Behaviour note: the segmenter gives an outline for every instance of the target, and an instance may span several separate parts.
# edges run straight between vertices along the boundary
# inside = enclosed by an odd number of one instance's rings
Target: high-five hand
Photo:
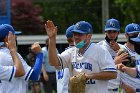
[[[45,28],[49,38],[55,37],[57,34],[57,28],[52,21],[48,20],[45,25]]]

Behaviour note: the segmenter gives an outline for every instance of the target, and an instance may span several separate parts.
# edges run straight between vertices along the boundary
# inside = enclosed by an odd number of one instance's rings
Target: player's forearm
[[[52,37],[54,38],[49,39],[49,44],[48,53],[49,59],[49,63],[54,66],[60,66],[60,65],[59,61],[57,57],[56,44],[56,37]]]
[[[137,72],[136,74],[136,68],[125,67],[123,70],[124,72],[133,77],[136,77]]]
[[[16,68],[15,78],[16,77],[17,77],[25,75],[25,72],[21,61],[17,54],[16,50],[10,50],[11,55],[13,60],[14,65]]]
[[[102,80],[106,80],[115,79],[117,76],[117,72],[109,71],[111,72],[107,71],[109,72],[105,71],[102,71],[104,72],[90,74],[86,74],[87,79],[91,79]]]
[[[136,93],[134,89],[130,86],[122,82],[121,87],[125,92],[126,93]]]
[[[36,60],[35,64],[33,68],[33,71],[29,79],[32,80],[38,80],[39,78],[40,73],[42,68],[42,65],[43,53],[41,52],[37,54]]]

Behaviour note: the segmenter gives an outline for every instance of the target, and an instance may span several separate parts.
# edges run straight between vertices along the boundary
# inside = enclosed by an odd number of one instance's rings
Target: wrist
[[[16,52],[16,50],[14,49],[9,49],[11,53],[12,52]]]

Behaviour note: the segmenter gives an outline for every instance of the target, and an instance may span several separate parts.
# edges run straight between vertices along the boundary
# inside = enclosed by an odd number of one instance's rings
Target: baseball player
[[[102,93],[104,90],[104,93],[107,93],[107,84],[109,79],[113,79],[116,78],[117,74],[116,72],[115,65],[111,56],[107,50],[102,48],[98,45],[90,42],[92,35],[92,27],[90,23],[84,21],[80,21],[75,24],[73,32],[74,36],[75,47],[71,48],[66,50],[60,54],[57,55],[56,50],[55,52],[56,44],[56,39],[57,27],[55,27],[52,21],[48,20],[45,25],[46,31],[48,35],[50,40],[49,43],[50,46],[48,50],[49,56],[50,64],[57,66],[66,67],[68,67],[70,72],[70,76],[73,76],[78,74],[79,73],[85,73],[85,76],[87,80],[86,84],[86,88],[85,93]]]
[[[140,55],[138,53],[136,48],[135,47],[135,43],[133,39],[131,39],[137,37],[140,31],[140,26],[138,24],[132,23],[130,24],[128,24],[125,29],[125,35],[127,39],[127,41],[124,45],[124,47],[128,52],[131,56],[136,58],[136,65],[137,67],[140,63]],[[123,70],[124,73],[122,73],[120,74],[121,78],[122,81],[132,87],[134,88],[132,89],[134,89],[136,93],[140,93],[140,80],[136,78],[132,78],[131,76],[126,73],[125,72],[128,72],[125,70]],[[119,64],[121,65],[118,65],[118,67],[122,72],[121,66],[122,68],[123,64]],[[123,89],[126,91],[127,91],[127,89]]]
[[[12,79],[14,80],[10,81],[1,80],[1,87],[0,92],[3,93],[26,93],[26,86],[27,80],[38,80],[41,69],[42,64],[42,60],[43,54],[41,52],[41,48],[38,43],[36,43],[32,45],[32,49],[37,55],[35,64],[33,68],[32,68],[29,66],[27,64],[24,60],[20,55],[18,52],[17,54],[19,58],[22,63],[25,73],[25,75],[21,77],[16,77]],[[0,61],[0,65],[5,66],[14,66],[12,58],[13,56],[12,57],[8,48],[8,46],[6,46],[8,32],[10,31],[14,34],[15,34],[15,30],[14,29],[11,25],[5,24],[2,25],[0,25],[0,37],[2,42],[3,40],[4,44],[3,46],[0,50],[0,52],[1,56],[0,56],[2,60]]]
[[[57,93],[68,93],[68,85],[70,76],[69,69],[68,68],[64,68],[60,70],[59,69],[56,71],[57,75],[56,73],[57,79],[57,86],[60,86],[58,87],[57,88]],[[69,44],[69,47],[65,49],[67,49],[72,48],[74,45],[73,37],[73,33],[71,32],[74,28],[74,25],[71,26],[67,28],[69,29],[66,30],[66,34],[67,40]]]
[[[112,19],[108,19],[105,26],[105,33],[106,35],[105,40],[100,41],[98,44],[103,47],[107,49],[111,55],[114,60],[115,64],[117,64],[123,62],[127,57],[127,53],[123,53],[123,55],[119,55],[119,56],[116,55],[116,51],[118,51],[122,45],[118,43],[117,42],[118,37],[120,29],[120,25],[119,21],[113,18]],[[120,76],[119,75],[120,71],[118,70],[117,78],[112,80],[109,80],[108,87],[108,93],[119,93],[120,80]],[[128,85],[128,89],[130,89],[129,87]]]
[[[19,77],[24,75],[25,73],[25,72],[22,65],[20,60],[19,59],[19,58],[16,53],[16,47],[12,46],[15,44],[15,39],[14,34],[13,36],[11,32],[9,32],[8,37],[8,42],[5,44],[7,45],[9,50],[10,50],[11,55],[13,59],[13,62],[14,66],[4,66],[0,65],[0,80],[6,80],[10,81],[15,77]],[[3,44],[5,43],[1,42],[0,43],[0,48],[3,48]],[[2,57],[0,53],[0,61],[4,61],[2,58]]]
[[[139,63],[136,68],[132,68],[125,66],[122,64],[121,63],[122,68],[121,66],[121,70],[133,77],[136,78],[140,78],[140,68]],[[134,49],[135,47],[135,51],[139,56],[140,54],[140,48],[139,50],[140,46],[140,32],[139,35],[135,38],[131,38],[131,40],[135,42]]]

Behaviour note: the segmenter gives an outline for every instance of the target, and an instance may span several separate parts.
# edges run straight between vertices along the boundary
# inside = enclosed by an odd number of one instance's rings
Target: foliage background
[[[15,29],[23,32],[23,35],[38,35],[45,34],[44,27],[44,25],[45,21],[49,19],[54,21],[55,25],[59,26],[58,27],[58,34],[65,34],[65,29],[69,26],[76,23],[77,21],[84,20],[89,22],[93,25],[94,33],[102,33],[102,5],[102,0],[11,0],[11,11],[12,25],[14,25]],[[140,0],[109,0],[109,18],[115,18],[119,20],[121,25],[121,32],[123,32],[126,24],[134,22],[139,24],[140,20],[139,16],[140,6],[139,8]]]

